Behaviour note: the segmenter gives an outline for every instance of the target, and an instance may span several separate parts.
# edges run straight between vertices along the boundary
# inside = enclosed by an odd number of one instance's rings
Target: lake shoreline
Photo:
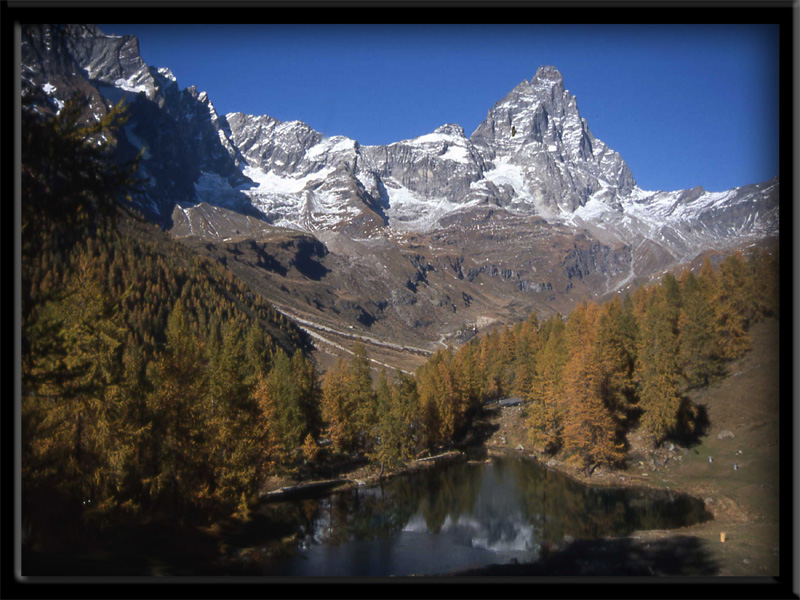
[[[475,437],[436,456],[416,461],[379,477],[377,467],[358,461],[316,480],[273,480],[263,493],[289,488],[281,493],[331,493],[378,484],[452,460],[483,462],[495,455],[528,459],[581,483],[596,486],[655,489],[685,493],[703,501],[713,520],[677,529],[635,531],[625,536],[586,540],[565,540],[546,550],[541,559],[527,564],[495,564],[449,576],[589,574],[605,567],[621,575],[687,575],[673,569],[678,563],[657,564],[659,559],[676,551],[687,552],[715,576],[777,577],[780,571],[778,500],[778,395],[777,320],[771,319],[752,328],[753,351],[731,365],[730,376],[708,388],[695,393],[692,400],[707,407],[711,425],[705,435],[692,448],[666,448],[651,456],[645,452],[647,440],[636,430],[629,436],[630,450],[627,470],[598,469],[589,478],[557,458],[537,454],[528,444],[521,406],[487,407],[478,414],[472,429],[484,427],[485,435],[476,443]],[[67,559],[47,549],[25,557],[26,574],[105,574],[109,568],[125,567],[119,574],[187,574],[200,563],[207,574],[257,575],[257,559],[229,553],[219,554],[220,545],[257,516],[255,509],[267,499],[262,493],[247,514],[222,518],[209,527],[186,527],[192,543],[182,544],[172,539],[183,530],[174,521],[152,522],[121,528],[131,546],[119,563],[95,565],[95,551]],[[632,560],[629,570],[602,563],[602,555],[650,557],[654,562]],[[288,547],[295,541],[277,529],[268,543]],[[151,530],[159,541],[156,545],[138,539]],[[104,551],[117,554],[121,544],[103,544]],[[186,558],[169,567],[176,553]],[[141,546],[141,557],[133,551]],[[739,470],[731,468],[735,460]]]
[[[776,578],[780,571],[778,494],[779,488],[778,452],[779,445],[778,408],[778,347],[774,342],[778,338],[779,320],[771,318],[753,325],[750,333],[753,345],[751,352],[729,365],[729,376],[706,388],[692,393],[692,400],[708,410],[711,425],[697,443],[687,448],[666,445],[652,453],[647,438],[637,431],[630,432],[628,469],[599,468],[589,477],[555,457],[543,456],[529,448],[521,416],[521,407],[502,407],[487,415],[490,426],[496,426],[496,431],[485,443],[490,454],[527,457],[582,483],[595,486],[643,487],[684,493],[702,500],[714,518],[710,521],[678,529],[637,531],[626,537],[629,546],[645,551],[648,545],[674,543],[675,548],[684,545],[688,536],[715,565],[715,575]],[[479,570],[468,574],[524,574],[525,568],[518,565],[501,565],[497,569]],[[537,569],[528,564],[528,574],[537,574]],[[605,538],[605,544],[616,543],[617,538]],[[587,548],[575,548],[583,551],[594,546],[587,542]]]
[[[668,561],[672,566],[655,564],[643,559],[624,566],[604,564],[602,556],[624,547],[626,553],[647,556],[653,553],[650,548],[660,548],[660,557],[677,550],[708,554],[708,532],[716,528],[732,530],[734,525],[746,522],[748,517],[735,502],[708,502],[708,490],[674,478],[669,486],[652,475],[670,472],[668,459],[663,467],[637,473],[633,468],[619,469],[599,467],[589,476],[557,457],[541,454],[523,444],[524,427],[520,418],[522,406],[495,406],[482,410],[476,418],[499,425],[491,437],[478,443],[466,443],[436,455],[414,460],[397,469],[380,474],[377,466],[365,465],[343,474],[336,480],[301,481],[265,491],[259,497],[259,504],[315,497],[324,487],[324,495],[339,493],[361,487],[380,485],[394,479],[454,461],[462,461],[473,464],[488,462],[493,458],[517,458],[535,463],[583,485],[631,490],[644,488],[656,491],[669,491],[684,494],[703,501],[712,519],[704,523],[666,530],[637,530],[626,536],[608,536],[595,539],[579,539],[565,538],[561,543],[546,547],[541,558],[531,563],[493,564],[471,570],[440,574],[447,577],[497,575],[522,576],[538,576],[550,574],[555,567],[561,575],[590,575],[609,574],[645,576],[692,574],[670,570],[676,565],[685,565],[683,561],[673,557]],[[580,556],[584,556],[580,568],[573,562]],[[661,453],[680,453],[681,449],[665,450]],[[515,422],[517,429],[508,426],[509,420]],[[672,459],[673,466],[679,464],[680,460]],[[292,545],[295,541],[287,539],[285,543]],[[698,559],[703,566],[708,561]]]
[[[372,466],[361,467],[350,472],[343,473],[341,477],[321,480],[301,481],[262,491],[258,498],[258,503],[265,502],[278,502],[290,499],[302,498],[308,495],[315,495],[320,489],[324,489],[326,494],[345,491],[359,487],[377,485],[400,476],[406,475],[452,461],[467,460],[466,454],[456,450],[450,450],[437,455],[416,459],[399,469],[388,471],[381,475],[376,467]]]
[[[729,376],[704,389],[692,391],[691,399],[708,410],[710,425],[704,436],[689,447],[680,447],[668,442],[656,450],[641,430],[634,430],[629,433],[627,469],[613,469],[600,467],[588,476],[556,457],[542,455],[529,446],[522,405],[502,406],[498,403],[487,404],[477,413],[465,440],[450,446],[442,456],[448,459],[462,453],[462,459],[482,461],[494,455],[524,457],[586,485],[663,490],[684,493],[703,501],[713,520],[681,529],[636,531],[628,537],[633,544],[659,543],[676,536],[689,536],[715,561],[717,575],[776,577],[779,573],[778,523],[777,497],[778,485],[777,461],[778,425],[778,353],[774,340],[778,337],[779,320],[771,318],[753,325],[750,333],[753,346],[751,352],[729,365]],[[338,473],[342,481],[332,491],[342,491],[364,485],[373,485],[434,465],[439,458],[414,462],[378,477],[378,468],[363,463],[354,469]],[[264,491],[280,489],[285,483]],[[726,542],[720,541],[724,532]]]

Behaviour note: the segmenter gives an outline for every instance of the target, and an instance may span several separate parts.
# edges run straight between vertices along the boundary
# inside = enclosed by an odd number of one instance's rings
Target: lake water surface
[[[482,464],[454,463],[393,479],[382,486],[363,487],[315,499],[266,504],[258,512],[269,519],[256,520],[247,535],[248,546],[259,546],[259,526],[273,526],[278,511],[285,526],[288,519],[296,525],[297,544],[278,558],[265,556],[258,569],[268,575],[311,576],[394,576],[442,574],[492,564],[536,560],[543,543],[556,544],[567,538],[595,539],[600,537],[625,535],[640,529],[670,529],[689,525],[712,518],[700,500],[673,492],[639,489],[586,486],[531,461],[519,458],[496,458]]]

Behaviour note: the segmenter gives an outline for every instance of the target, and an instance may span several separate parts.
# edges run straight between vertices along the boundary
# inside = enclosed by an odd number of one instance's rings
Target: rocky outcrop
[[[495,166],[484,177],[496,184],[512,184],[518,204],[533,212],[548,214],[571,212],[586,203],[593,194],[604,189],[610,190],[607,202],[612,205],[621,197],[630,193],[636,185],[631,172],[621,157],[592,135],[585,120],[579,114],[575,97],[565,90],[562,76],[554,66],[542,66],[530,81],[523,81],[489,111],[488,116],[469,138]],[[512,180],[515,176],[521,180],[518,184]]]
[[[135,203],[147,216],[165,226],[171,225],[172,213],[176,205],[204,201],[263,218],[243,194],[234,192],[237,186],[247,181],[240,169],[237,151],[220,131],[220,120],[208,96],[194,87],[180,90],[169,68],[149,68],[140,57],[137,37],[104,35],[96,26],[73,25],[59,26],[34,25],[22,27],[23,89],[43,90],[51,101],[51,108],[55,113],[69,97],[79,95],[88,99],[84,118],[91,120],[104,116],[113,104],[123,101],[130,117],[118,136],[117,153],[121,161],[128,160],[143,150],[144,156],[139,170],[141,191],[135,196]],[[209,197],[202,197],[205,190],[210,190]],[[231,193],[221,193],[226,187]]]
[[[133,200],[147,216],[192,244],[214,243],[219,259],[230,265],[248,264],[258,270],[262,292],[287,305],[300,301],[349,324],[377,329],[395,318],[406,327],[421,329],[434,322],[440,331],[424,333],[433,340],[490,310],[517,318],[533,307],[569,310],[563,295],[598,295],[615,291],[660,271],[691,260],[707,249],[722,250],[779,232],[778,179],[722,192],[704,190],[650,191],[639,189],[625,161],[592,133],[556,67],[542,66],[491,108],[483,122],[468,137],[460,125],[448,123],[425,135],[382,146],[364,146],[345,136],[327,137],[301,121],[282,121],[266,115],[218,114],[209,96],[193,86],[182,89],[168,68],[148,66],[141,58],[136,37],[107,35],[95,26],[22,26],[22,88],[38,112],[57,112],[71,94],[87,97],[86,120],[98,119],[121,100],[131,116],[120,132],[116,152],[125,161],[143,150],[140,191]],[[282,238],[288,228],[293,247],[265,244],[263,237]]]
[[[593,273],[599,273],[611,276],[629,272],[631,261],[631,246],[626,246],[616,251],[608,246],[596,242],[586,246],[581,246],[577,244],[568,252],[563,262],[563,267],[570,281],[574,278],[582,279]]]
[[[266,115],[218,114],[207,94],[191,87],[182,90],[168,68],[152,68],[143,62],[135,36],[107,36],[95,26],[74,25],[62,26],[31,25],[23,28],[23,78],[57,104],[76,91],[92,98],[91,114],[99,115],[120,98],[128,104],[132,119],[123,132],[120,151],[129,154],[146,147],[144,191],[138,200],[144,210],[167,224],[175,204],[205,202],[250,214],[273,224],[311,231],[335,229],[356,233],[373,232],[386,226],[413,231],[436,230],[442,217],[479,205],[493,205],[524,214],[540,214],[550,219],[593,218],[599,209],[645,223],[647,237],[668,246],[684,232],[653,232],[648,220],[667,217],[674,212],[693,218],[708,238],[777,228],[777,193],[766,184],[734,190],[725,201],[718,201],[700,188],[675,192],[645,192],[639,189],[625,161],[592,134],[556,67],[541,66],[531,80],[524,80],[488,111],[487,117],[468,138],[458,124],[444,124],[428,135],[383,146],[363,146],[344,136],[327,138],[301,121],[282,122]]]

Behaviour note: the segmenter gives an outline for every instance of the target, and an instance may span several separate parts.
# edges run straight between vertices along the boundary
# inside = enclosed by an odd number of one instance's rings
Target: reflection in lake
[[[274,522],[274,515],[291,513],[297,524],[297,545],[292,553],[262,562],[259,569],[265,574],[303,576],[377,576],[445,573],[488,564],[535,560],[543,541],[554,545],[566,537],[589,538],[624,535],[638,529],[669,529],[710,519],[700,500],[672,492],[638,489],[589,487],[527,460],[506,457],[483,464],[456,463],[394,479],[382,486],[356,489],[319,499],[263,505],[262,515],[273,515],[264,522]],[[258,545],[259,532],[250,530],[246,538]]]

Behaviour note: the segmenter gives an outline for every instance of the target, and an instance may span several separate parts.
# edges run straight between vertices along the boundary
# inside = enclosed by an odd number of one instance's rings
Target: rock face
[[[458,124],[445,124],[427,135],[382,146],[364,146],[344,136],[326,137],[300,121],[283,122],[266,115],[218,114],[207,94],[193,87],[181,88],[169,69],[145,65],[133,36],[108,36],[92,25],[27,25],[22,28],[22,86],[39,112],[55,112],[76,92],[88,99],[85,119],[97,119],[122,100],[131,116],[119,135],[117,154],[125,161],[144,149],[141,192],[134,199],[141,211],[177,236],[214,243],[219,260],[249,266],[239,274],[262,282],[259,292],[288,306],[302,300],[310,314],[338,315],[327,326],[363,327],[397,338],[400,327],[421,334],[403,341],[421,343],[477,323],[523,317],[527,310],[568,312],[574,298],[601,296],[693,259],[706,250],[720,251],[779,233],[778,179],[714,194],[701,189],[647,192],[638,187],[624,159],[592,134],[556,67],[542,66],[495,105],[469,138]],[[294,237],[319,241],[297,245],[294,259],[280,259],[288,250],[280,245]]]
[[[363,146],[343,136],[327,138],[300,121],[282,122],[271,117],[233,113],[220,117],[206,94],[192,87],[181,90],[169,69],[148,67],[141,58],[135,36],[107,36],[94,26],[25,26],[23,29],[23,79],[60,103],[72,92],[92,90],[92,112],[100,115],[112,101],[125,100],[132,114],[122,145],[130,151],[146,147],[147,188],[139,203],[167,223],[175,204],[204,202],[259,216],[270,223],[308,231],[331,229],[373,233],[383,227],[413,231],[429,231],[440,227],[443,216],[481,205],[492,205],[523,214],[537,214],[549,219],[592,220],[600,211],[607,223],[617,214],[645,224],[630,228],[652,231],[652,221],[681,221],[683,233],[698,227],[714,237],[775,229],[777,222],[777,182],[713,195],[698,189],[673,192],[647,192],[638,188],[625,161],[591,133],[559,71],[553,66],[541,66],[530,81],[523,81],[487,112],[487,117],[468,138],[458,124],[445,124],[429,134],[385,146]],[[669,247],[670,232],[658,231],[656,243]]]
[[[73,25],[59,26],[34,25],[22,27],[22,83],[24,92],[33,92],[41,99],[40,110],[58,110],[65,100],[77,93],[88,98],[86,120],[97,119],[106,114],[111,106],[121,101],[126,104],[130,117],[119,136],[117,151],[121,160],[128,160],[144,148],[144,157],[140,171],[143,190],[136,199],[140,209],[149,217],[163,225],[169,225],[172,212],[177,203],[197,203],[199,190],[230,188],[249,182],[240,169],[241,157],[221,131],[221,122],[207,95],[192,87],[181,90],[169,69],[148,67],[139,54],[138,39],[132,36],[107,36],[94,26]],[[222,194],[218,199],[220,205],[248,214],[261,215],[243,196]]]
[[[484,181],[512,187],[512,204],[523,210],[548,215],[570,213],[587,202],[597,192],[604,191],[603,201],[614,206],[620,197],[631,193],[635,185],[632,174],[621,157],[592,135],[585,120],[579,114],[575,97],[565,90],[561,74],[554,66],[542,66],[530,81],[523,81],[489,111],[487,118],[469,138],[492,163],[494,168],[484,174]]]

